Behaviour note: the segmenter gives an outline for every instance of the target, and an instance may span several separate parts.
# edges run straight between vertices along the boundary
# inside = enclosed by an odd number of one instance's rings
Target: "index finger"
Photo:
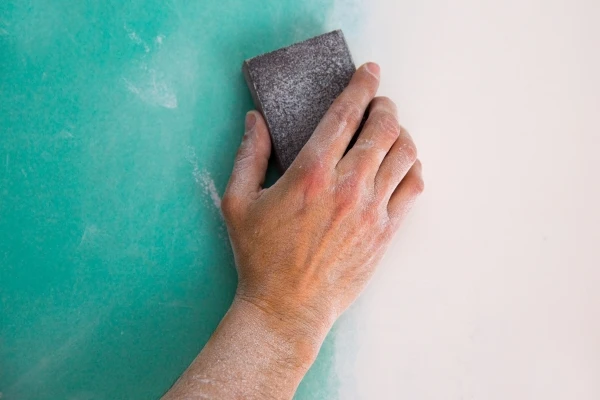
[[[369,104],[375,96],[379,85],[380,67],[374,63],[367,63],[357,70],[346,88],[333,103],[318,125],[315,131],[297,157],[301,165],[309,165],[319,162],[324,163],[333,168],[343,156],[352,138],[358,129]]]

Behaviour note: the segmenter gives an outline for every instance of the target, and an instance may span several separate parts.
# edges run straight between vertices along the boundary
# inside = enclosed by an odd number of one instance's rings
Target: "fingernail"
[[[370,62],[366,64],[366,70],[378,79],[379,79],[380,75],[380,67],[378,64],[371,62]]]
[[[245,131],[247,132],[251,131],[254,127],[257,119],[255,113],[252,111],[251,111],[247,113],[245,121]]]

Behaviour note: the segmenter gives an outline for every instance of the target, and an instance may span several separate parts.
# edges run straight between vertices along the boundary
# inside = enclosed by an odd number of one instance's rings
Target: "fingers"
[[[393,193],[388,204],[388,215],[392,221],[399,221],[409,212],[416,199],[424,191],[424,183],[422,177],[422,166],[420,161],[416,160],[400,184]]]
[[[371,102],[369,110],[369,116],[355,144],[342,159],[337,166],[338,171],[342,174],[351,170],[360,170],[365,172],[367,176],[374,177],[386,155],[398,138],[401,132],[401,128],[397,119],[397,110],[396,106],[389,98],[383,97],[377,97]]]
[[[384,201],[382,202],[387,202],[390,198],[400,183],[416,161],[417,159],[417,152],[416,147],[410,135],[405,129],[398,125],[399,129],[399,134],[393,145],[381,163],[375,177],[375,194]]]
[[[246,131],[243,137],[242,142],[238,151],[230,180],[224,196],[223,202],[226,203],[228,198],[247,199],[250,195],[255,194],[260,190],[264,181],[271,149],[271,142],[266,124],[261,114],[256,111],[250,111],[246,117]]]
[[[359,127],[366,109],[375,95],[379,85],[379,77],[380,67],[374,63],[369,63],[360,67],[355,73],[347,87],[334,102],[321,121],[313,134],[298,156],[301,165],[308,165],[318,163],[325,163],[333,168],[343,156],[353,136]]]

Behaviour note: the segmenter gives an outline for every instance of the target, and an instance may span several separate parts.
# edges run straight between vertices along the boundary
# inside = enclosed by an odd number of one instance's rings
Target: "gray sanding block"
[[[336,30],[281,49],[246,60],[242,69],[253,98],[255,105],[265,118],[272,140],[275,158],[280,168],[285,171],[291,164],[309,138],[332,103],[348,84],[356,69],[342,31]]]

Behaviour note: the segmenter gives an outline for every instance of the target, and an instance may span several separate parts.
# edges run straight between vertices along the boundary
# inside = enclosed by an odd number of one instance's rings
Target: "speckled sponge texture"
[[[276,160],[282,170],[287,169],[308,140],[330,105],[348,84],[356,69],[342,31],[336,30],[278,50],[246,60],[242,69],[253,98],[255,105],[265,118],[271,135]]]

